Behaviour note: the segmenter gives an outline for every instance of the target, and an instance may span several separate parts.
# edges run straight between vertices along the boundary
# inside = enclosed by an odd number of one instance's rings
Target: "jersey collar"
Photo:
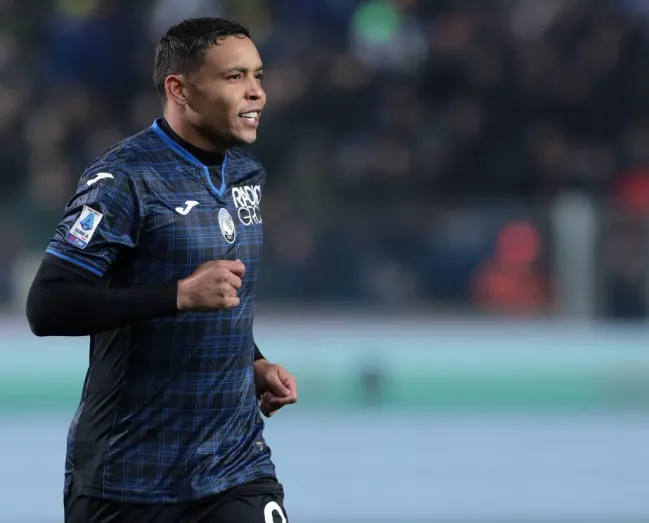
[[[175,152],[189,162],[203,170],[207,182],[211,189],[219,196],[223,196],[226,189],[226,176],[227,152],[224,158],[221,168],[221,187],[217,188],[214,184],[210,175],[209,168],[184,148],[180,145],[164,132],[160,125],[160,119],[156,119],[151,127],[152,131]]]

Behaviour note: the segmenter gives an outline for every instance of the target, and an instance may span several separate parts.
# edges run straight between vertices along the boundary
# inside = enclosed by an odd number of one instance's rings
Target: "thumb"
[[[246,270],[245,266],[241,260],[237,259],[236,261],[230,261],[228,265],[228,269],[233,273],[241,278],[243,278],[245,274]]]

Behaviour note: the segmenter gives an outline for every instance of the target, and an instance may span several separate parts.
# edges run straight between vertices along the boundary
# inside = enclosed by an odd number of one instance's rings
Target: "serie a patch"
[[[66,240],[70,243],[83,250],[89,243],[97,229],[104,215],[87,206],[84,205],[82,210],[78,218],[72,226],[66,236]]]

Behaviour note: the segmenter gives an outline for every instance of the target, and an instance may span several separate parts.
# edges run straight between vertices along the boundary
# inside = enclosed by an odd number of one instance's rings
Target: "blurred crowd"
[[[649,4],[641,0],[307,0],[67,0],[32,2],[0,0],[0,224],[4,244],[0,254],[0,302],[15,293],[16,269],[26,253],[41,254],[85,165],[114,142],[147,126],[160,114],[160,104],[150,81],[154,44],[168,26],[190,16],[226,16],[246,22],[263,55],[269,101],[254,151],[266,165],[270,176],[263,209],[267,233],[267,251],[261,293],[270,301],[435,306],[443,308],[542,313],[554,309],[551,208],[558,196],[575,192],[596,200],[603,217],[596,257],[603,297],[600,313],[610,316],[641,317],[645,315],[646,234],[643,216],[649,205]]]

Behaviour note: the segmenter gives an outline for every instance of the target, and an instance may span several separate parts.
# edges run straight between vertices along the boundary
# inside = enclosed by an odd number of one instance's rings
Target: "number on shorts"
[[[272,502],[267,503],[264,509],[264,513],[265,523],[274,523],[274,519],[273,515],[275,512],[279,514],[282,523],[287,523],[287,520],[279,504],[274,501],[270,501]]]

